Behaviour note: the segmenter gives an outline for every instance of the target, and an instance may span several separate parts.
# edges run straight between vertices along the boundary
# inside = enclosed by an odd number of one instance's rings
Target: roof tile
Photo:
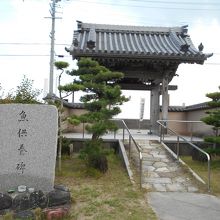
[[[180,60],[180,62],[191,62],[202,63],[213,54],[204,54],[200,51],[196,49],[187,33],[187,29],[186,26],[180,27],[155,27],[133,26],[111,25],[97,24],[93,24],[78,22],[78,30],[74,32],[73,46],[68,50],[75,58],[88,55],[103,56],[109,55],[114,56],[124,56],[132,58],[136,56],[141,57],[145,59],[154,57],[157,58],[159,57],[163,59],[169,58],[170,59]]]

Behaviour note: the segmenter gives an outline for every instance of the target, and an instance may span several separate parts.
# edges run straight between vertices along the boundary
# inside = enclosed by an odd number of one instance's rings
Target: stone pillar
[[[162,120],[168,120],[168,111],[169,101],[168,86],[168,77],[166,74],[163,78],[162,83]]]
[[[160,109],[159,102],[160,92],[159,85],[157,85],[151,90],[150,105],[150,116],[151,132],[154,134],[159,134],[159,125],[157,124],[157,120],[159,120]]]

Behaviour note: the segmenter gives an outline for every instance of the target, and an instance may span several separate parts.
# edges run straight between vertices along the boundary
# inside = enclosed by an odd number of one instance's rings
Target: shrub
[[[62,154],[65,155],[69,155],[70,149],[69,151],[69,146],[71,142],[70,141],[70,140],[65,137],[62,137]],[[59,140],[57,143],[57,146],[59,144]],[[58,153],[58,147],[57,148],[57,155]]]
[[[98,139],[100,140],[92,140],[85,142],[84,147],[80,152],[80,158],[84,160],[85,161],[87,166],[90,167],[97,169],[101,172],[104,173],[108,170],[108,164],[106,155],[106,151],[103,147],[103,143],[102,140]]]
[[[192,152],[192,160],[203,162],[206,162],[207,160],[207,159],[206,155],[202,153],[195,149],[193,149]]]
[[[220,155],[220,148],[214,148],[216,149],[212,148],[208,148],[204,150],[211,155]]]

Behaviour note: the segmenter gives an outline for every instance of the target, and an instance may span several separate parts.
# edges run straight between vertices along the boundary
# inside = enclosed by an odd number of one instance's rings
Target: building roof
[[[207,102],[203,102],[205,103],[201,103],[187,106],[169,106],[168,109],[169,112],[186,112],[200,110],[210,109],[213,108],[209,106]],[[160,105],[160,111],[162,111],[162,107]]]
[[[205,103],[193,104],[195,105],[186,106],[184,111],[189,111],[200,110],[214,108],[210,106],[209,107],[208,102],[203,102]]]
[[[168,108],[168,112],[183,112],[185,109],[185,107],[183,106],[169,106]],[[162,107],[161,106],[161,108],[162,108]],[[161,111],[162,111],[162,110],[161,109]]]
[[[208,105],[208,102],[202,102],[204,103],[193,104],[195,105],[183,106],[168,106],[168,111],[171,112],[185,112],[199,110],[201,110],[209,109],[214,108]],[[63,106],[68,108],[75,109],[85,109],[84,104],[85,103],[74,103],[68,102],[68,100],[63,99]],[[54,95],[53,100],[60,100],[60,98]],[[162,106],[160,106],[160,111],[162,111]],[[43,99],[45,100],[48,98],[46,97]]]
[[[78,21],[78,30],[74,31],[73,42],[72,46],[68,49],[66,49],[74,58],[78,58],[87,56],[91,57],[114,58],[124,58],[155,59],[166,59],[174,60],[180,63],[197,63],[201,64],[209,57],[213,54],[205,54],[202,52],[203,46],[202,44],[196,49],[187,33],[187,26],[177,27],[156,27],[134,26],[110,25],[85,23]]]
[[[84,103],[70,103],[66,101],[63,101],[63,106],[71,109],[84,109]]]
[[[201,103],[187,106],[169,106],[168,109],[169,112],[185,112],[199,110],[209,109],[213,107],[211,107],[206,103],[208,102],[203,102],[205,103]],[[64,100],[63,103],[64,106],[68,108],[77,109],[84,109],[84,103],[70,103]],[[160,106],[160,111],[162,111],[162,106]]]

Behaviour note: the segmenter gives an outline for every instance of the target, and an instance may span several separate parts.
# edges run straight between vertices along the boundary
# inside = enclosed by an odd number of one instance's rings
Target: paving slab
[[[142,162],[143,164],[143,166],[148,166],[151,165],[149,166],[153,165],[154,161],[150,161],[147,160]]]
[[[148,178],[156,178],[161,177],[155,172],[148,172],[147,175]]]
[[[143,165],[143,169],[146,171],[154,171],[155,169],[155,167],[153,166],[146,165],[148,166]]]
[[[186,189],[182,184],[178,183],[173,183],[171,184],[167,184],[166,186],[168,191],[175,192],[184,192],[185,191],[186,193]]]
[[[174,178],[175,181],[179,183],[183,183],[187,180],[185,178],[181,177],[177,176],[179,177]]]
[[[198,188],[193,186],[188,186],[188,187],[187,191],[190,192],[197,192],[198,190]]]
[[[155,155],[154,158],[165,159],[167,159],[167,155],[161,154],[157,155]]]
[[[159,167],[161,168],[157,168],[156,171],[159,172],[169,172],[169,169],[166,167]]]
[[[151,205],[156,214],[160,220],[220,220],[220,198],[211,195],[205,194],[192,193],[176,192],[151,192],[147,194],[149,204]]]
[[[154,184],[153,187],[154,187],[156,191],[162,192],[166,192],[167,191],[166,186],[165,184],[161,184],[157,183],[159,184]]]
[[[174,172],[157,172],[157,173],[160,177],[164,177],[173,178],[173,180],[171,181],[178,182],[178,178],[176,181],[176,176],[178,175]],[[184,181],[182,183],[186,181],[185,177],[184,179],[183,177]]]
[[[159,168],[168,166],[167,165],[167,164],[163,162],[156,162],[152,165],[154,165],[154,167]]]
[[[170,178],[145,178],[145,180],[147,183],[156,184],[160,183],[161,184],[171,184],[172,182]]]

